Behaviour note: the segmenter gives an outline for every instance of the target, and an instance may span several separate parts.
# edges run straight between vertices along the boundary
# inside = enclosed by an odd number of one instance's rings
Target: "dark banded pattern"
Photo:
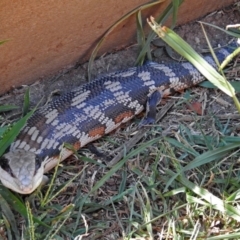
[[[39,179],[36,180],[36,184],[31,183],[30,175],[34,178],[34,174],[38,171],[38,167],[34,168],[32,162],[31,165],[31,174],[24,170],[23,164],[28,162],[24,156],[24,162],[19,160],[18,155],[24,155],[29,156],[30,162],[36,157],[38,164],[42,161],[41,170],[46,172],[57,164],[60,152],[64,143],[69,143],[73,145],[76,150],[110,132],[115,129],[123,123],[128,121],[143,110],[147,103],[148,109],[152,109],[151,116],[154,116],[154,107],[151,103],[157,104],[160,99],[176,91],[179,91],[197,84],[205,79],[196,68],[188,62],[182,63],[159,64],[151,62],[143,66],[136,67],[106,75],[82,86],[54,100],[44,107],[35,112],[10,148],[10,151],[3,156],[4,161],[0,161],[0,178],[4,185],[20,193],[31,193],[39,184]],[[230,53],[234,50],[231,46],[219,50],[216,54],[220,62]],[[61,156],[61,160],[63,160],[72,153],[67,149]],[[210,56],[204,57],[211,65],[215,67],[215,63]],[[8,184],[10,174],[13,179],[17,179],[15,184]],[[12,171],[8,168],[14,168],[17,166],[15,170],[5,177],[1,177],[7,172]],[[18,174],[17,170],[19,161],[21,163],[22,172]],[[158,90],[159,94],[151,95]],[[151,102],[147,102],[150,98]]]

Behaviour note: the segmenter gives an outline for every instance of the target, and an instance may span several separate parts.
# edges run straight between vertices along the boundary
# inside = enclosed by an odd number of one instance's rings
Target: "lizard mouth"
[[[12,190],[19,193],[24,194],[29,194],[33,192],[41,183],[43,178],[44,168],[44,162],[40,163],[37,155],[31,152],[28,152],[24,150],[15,150],[15,151],[7,153],[1,157],[0,162],[0,179],[3,185]]]

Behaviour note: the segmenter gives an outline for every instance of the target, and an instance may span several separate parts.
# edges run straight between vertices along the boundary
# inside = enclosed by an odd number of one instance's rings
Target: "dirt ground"
[[[43,104],[53,93],[61,94],[87,81],[87,67],[88,63],[86,63],[69,70],[64,70],[53,76],[43,79],[36,79],[36,82],[30,86],[30,97],[31,105],[34,106],[38,103],[40,99],[44,98]],[[121,51],[111,54],[107,54],[98,58],[94,63],[92,73],[93,78],[100,75],[118,70],[125,69],[134,65],[134,63],[137,57],[138,48],[135,44]],[[207,46],[200,24],[196,21],[180,26],[175,29],[178,34],[200,53],[204,52]],[[240,16],[239,9],[236,7],[230,7],[226,9],[214,12],[204,17],[201,21],[213,24],[220,27],[224,27],[229,24],[236,24],[240,22]],[[0,104],[13,104],[19,106],[21,106],[23,102],[23,97],[27,87],[29,86],[23,86],[14,89],[10,92],[0,97]],[[212,28],[206,27],[208,35],[211,40],[213,46],[221,46],[227,43],[231,38],[224,33],[216,29]],[[160,62],[173,61],[166,53],[162,47],[158,48],[154,46],[153,52],[154,60]],[[21,107],[19,110],[12,112],[8,116],[9,122],[21,113]],[[158,40],[156,45],[159,45]]]

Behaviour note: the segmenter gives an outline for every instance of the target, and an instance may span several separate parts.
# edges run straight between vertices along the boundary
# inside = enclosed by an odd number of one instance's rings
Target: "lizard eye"
[[[4,157],[1,157],[0,160],[0,167],[7,172],[13,177],[15,177],[9,165],[8,159]]]

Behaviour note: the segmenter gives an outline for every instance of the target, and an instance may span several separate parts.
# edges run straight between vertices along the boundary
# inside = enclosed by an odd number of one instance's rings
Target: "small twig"
[[[200,120],[206,117],[207,116],[195,116],[185,115],[187,116],[179,117],[178,119],[179,123],[181,121],[191,122],[192,121]],[[216,118],[222,120],[226,120],[230,119],[232,120],[236,120],[240,119],[240,115],[238,114],[228,114],[226,115],[215,115]]]

